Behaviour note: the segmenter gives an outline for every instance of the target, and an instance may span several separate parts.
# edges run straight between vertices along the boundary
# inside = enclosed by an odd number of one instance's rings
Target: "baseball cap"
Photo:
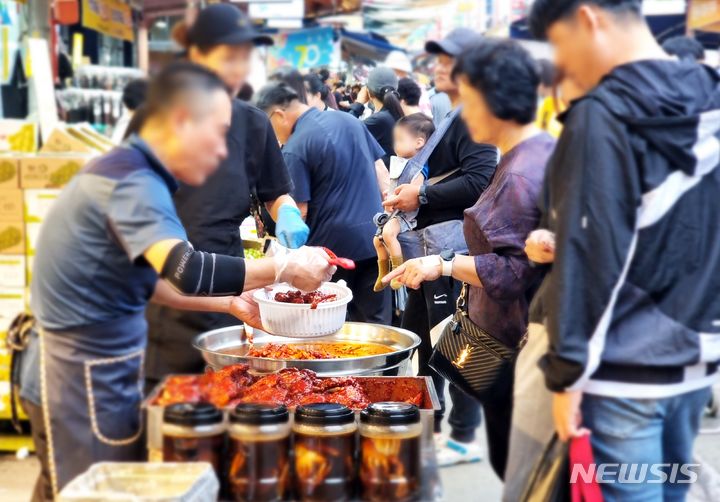
[[[428,41],[425,46],[426,52],[432,54],[446,54],[453,57],[457,57],[468,48],[482,40],[482,36],[478,33],[468,28],[457,28],[452,31],[443,39],[439,41]]]
[[[199,12],[195,21],[188,31],[188,39],[191,44],[201,46],[230,45],[238,45],[249,43],[256,45],[272,45],[273,41],[271,37],[262,34],[256,30],[251,21],[240,9],[233,5],[225,3],[210,5]]]
[[[396,90],[398,85],[398,78],[393,70],[384,66],[373,68],[373,70],[368,74],[367,87],[374,95],[380,95],[383,88],[390,87]]]
[[[394,50],[389,53],[384,63],[385,66],[394,70],[402,71],[408,73],[412,73],[413,70],[411,62],[409,58],[405,52],[397,50]]]

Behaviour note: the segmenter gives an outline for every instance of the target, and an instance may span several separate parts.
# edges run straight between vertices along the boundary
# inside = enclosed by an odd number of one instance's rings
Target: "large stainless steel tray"
[[[420,343],[419,337],[410,331],[382,325],[362,323],[346,323],[340,331],[332,335],[311,339],[278,337],[258,330],[253,331],[253,344],[272,343],[313,343],[327,341],[367,342],[385,345],[393,349],[390,353],[378,355],[350,358],[314,360],[297,360],[250,357],[245,355],[250,348],[246,331],[242,325],[218,329],[198,335],[193,342],[193,346],[200,351],[205,361],[214,369],[240,363],[248,364],[254,373],[271,373],[289,367],[313,370],[320,376],[368,375],[384,375],[389,376],[406,374],[412,352]],[[236,353],[230,354],[223,352],[230,349]]]

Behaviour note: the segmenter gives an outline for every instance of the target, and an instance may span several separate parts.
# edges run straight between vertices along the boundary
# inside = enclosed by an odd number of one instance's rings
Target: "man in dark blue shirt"
[[[268,114],[274,130],[283,146],[283,156],[291,174],[294,184],[292,195],[310,228],[308,245],[328,247],[339,256],[347,257],[356,261],[357,268],[353,271],[340,271],[334,275],[334,280],[345,279],[353,292],[354,298],[350,308],[350,320],[389,324],[391,316],[389,294],[373,292],[376,257],[372,241],[376,228],[373,222],[374,215],[381,210],[381,191],[378,181],[388,175],[382,160],[384,151],[361,122],[346,114],[323,113],[300,102],[297,93],[287,85],[277,83],[266,86],[258,94],[257,105]]]

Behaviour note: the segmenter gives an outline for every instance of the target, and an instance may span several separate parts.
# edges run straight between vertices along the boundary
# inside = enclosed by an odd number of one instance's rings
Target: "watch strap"
[[[442,276],[447,277],[448,277],[452,276],[454,260],[454,256],[452,260],[447,260],[441,259],[442,263]]]

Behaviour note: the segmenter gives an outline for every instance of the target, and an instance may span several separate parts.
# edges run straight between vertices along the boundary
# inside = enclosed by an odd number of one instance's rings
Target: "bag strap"
[[[427,180],[426,184],[430,186],[435,185],[439,183],[449,177],[455,174],[460,171],[460,168],[456,168],[454,169],[441,175],[434,177],[431,178]]]
[[[398,184],[409,184],[418,172],[420,172],[427,163],[432,153],[442,140],[448,130],[461,111],[461,107],[458,107],[453,110],[445,117],[420,151],[409,160],[398,179]]]
[[[456,314],[467,315],[468,309],[468,290],[469,288],[468,283],[464,282],[462,284],[461,292],[456,301]]]
[[[262,217],[262,207],[258,197],[257,196],[254,187],[250,190],[250,212],[255,222],[257,234],[258,238],[263,239],[266,235],[265,224]]]

